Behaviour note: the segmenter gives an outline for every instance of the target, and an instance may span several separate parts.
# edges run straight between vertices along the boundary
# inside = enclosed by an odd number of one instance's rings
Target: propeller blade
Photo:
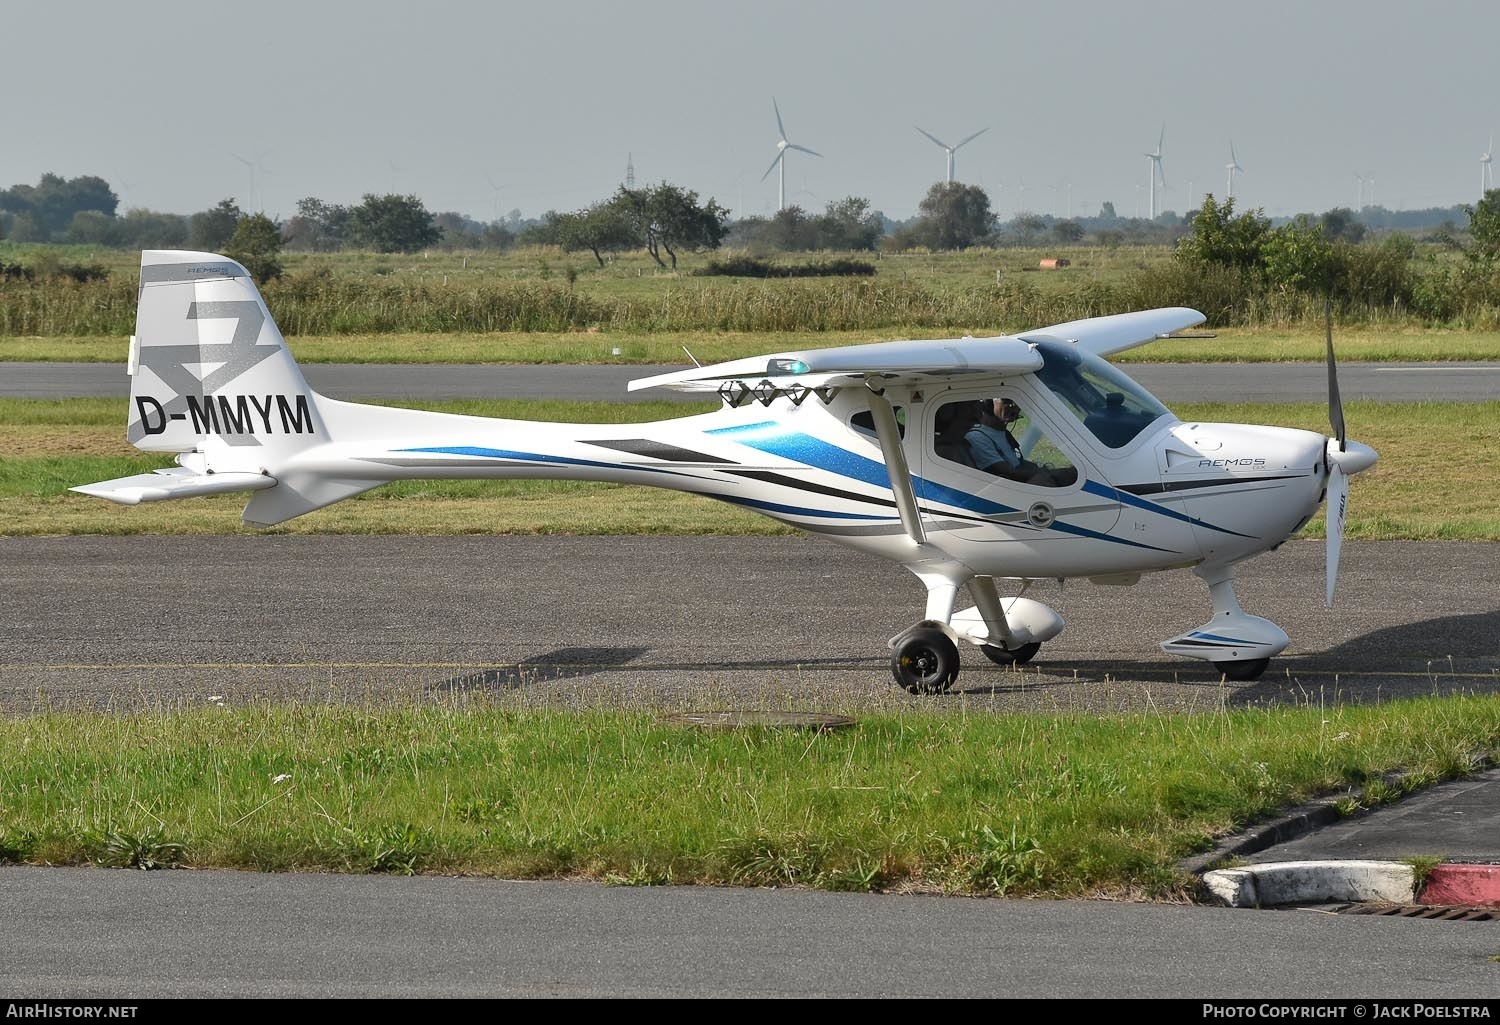
[[[1328,479],[1326,505],[1326,605],[1331,608],[1337,577],[1347,508],[1348,478],[1337,462],[1331,464]]]
[[[779,110],[779,107],[773,97],[773,107],[775,111],[778,125],[778,130],[782,140],[786,140],[786,135]]]
[[[776,169],[777,165],[784,157],[784,150],[778,152],[777,157],[772,162],[770,166],[763,175],[761,181],[764,181],[772,171]]]
[[[823,155],[804,146],[788,143],[787,149],[795,150],[819,157],[822,157]]]
[[[1325,297],[1326,346],[1329,389],[1329,411],[1330,423],[1341,452],[1346,450],[1346,428],[1338,385],[1336,363],[1334,354],[1332,334],[1331,294]]]

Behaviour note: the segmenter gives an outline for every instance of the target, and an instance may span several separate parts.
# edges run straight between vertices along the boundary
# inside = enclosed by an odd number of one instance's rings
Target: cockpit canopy
[[[1166,407],[1135,382],[1098,356],[1055,341],[1040,340],[1034,343],[1043,358],[1044,366],[1034,374],[1054,395],[1058,396],[1093,435],[1109,448],[1123,448],[1155,421],[1171,414]]]

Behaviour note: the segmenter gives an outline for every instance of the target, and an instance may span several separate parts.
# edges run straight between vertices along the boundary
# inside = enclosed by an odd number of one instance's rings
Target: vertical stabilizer
[[[328,439],[317,404],[247,270],[237,262],[212,254],[178,251],[145,251],[142,255],[140,295],[129,364],[132,380],[127,440],[145,451],[181,453],[195,450],[218,453],[224,469],[256,469],[275,464],[282,455]]]

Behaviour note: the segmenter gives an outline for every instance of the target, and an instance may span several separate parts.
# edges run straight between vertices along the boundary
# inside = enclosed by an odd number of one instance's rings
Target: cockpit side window
[[[858,432],[873,438],[878,437],[874,422],[873,414],[869,409],[853,414],[849,422],[851,427]],[[904,439],[906,431],[906,411],[904,406],[897,405],[892,408],[898,427],[898,434]]]
[[[1014,400],[1002,397],[948,402],[938,408],[934,416],[932,452],[939,459],[1021,483],[1045,487],[1065,487],[1078,482],[1078,471],[1068,458]]]
[[[1102,359],[1090,353],[1049,341],[1036,343],[1044,359],[1044,367],[1036,373],[1037,378],[1066,404],[1090,432],[1107,447],[1120,448],[1128,444],[1152,423],[1170,413],[1162,404],[1132,380]]]

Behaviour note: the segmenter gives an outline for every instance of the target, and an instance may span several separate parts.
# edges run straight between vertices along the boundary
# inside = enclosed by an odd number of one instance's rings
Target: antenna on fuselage
[[[701,368],[702,364],[695,358],[688,348],[685,345],[681,346],[696,368]]]

